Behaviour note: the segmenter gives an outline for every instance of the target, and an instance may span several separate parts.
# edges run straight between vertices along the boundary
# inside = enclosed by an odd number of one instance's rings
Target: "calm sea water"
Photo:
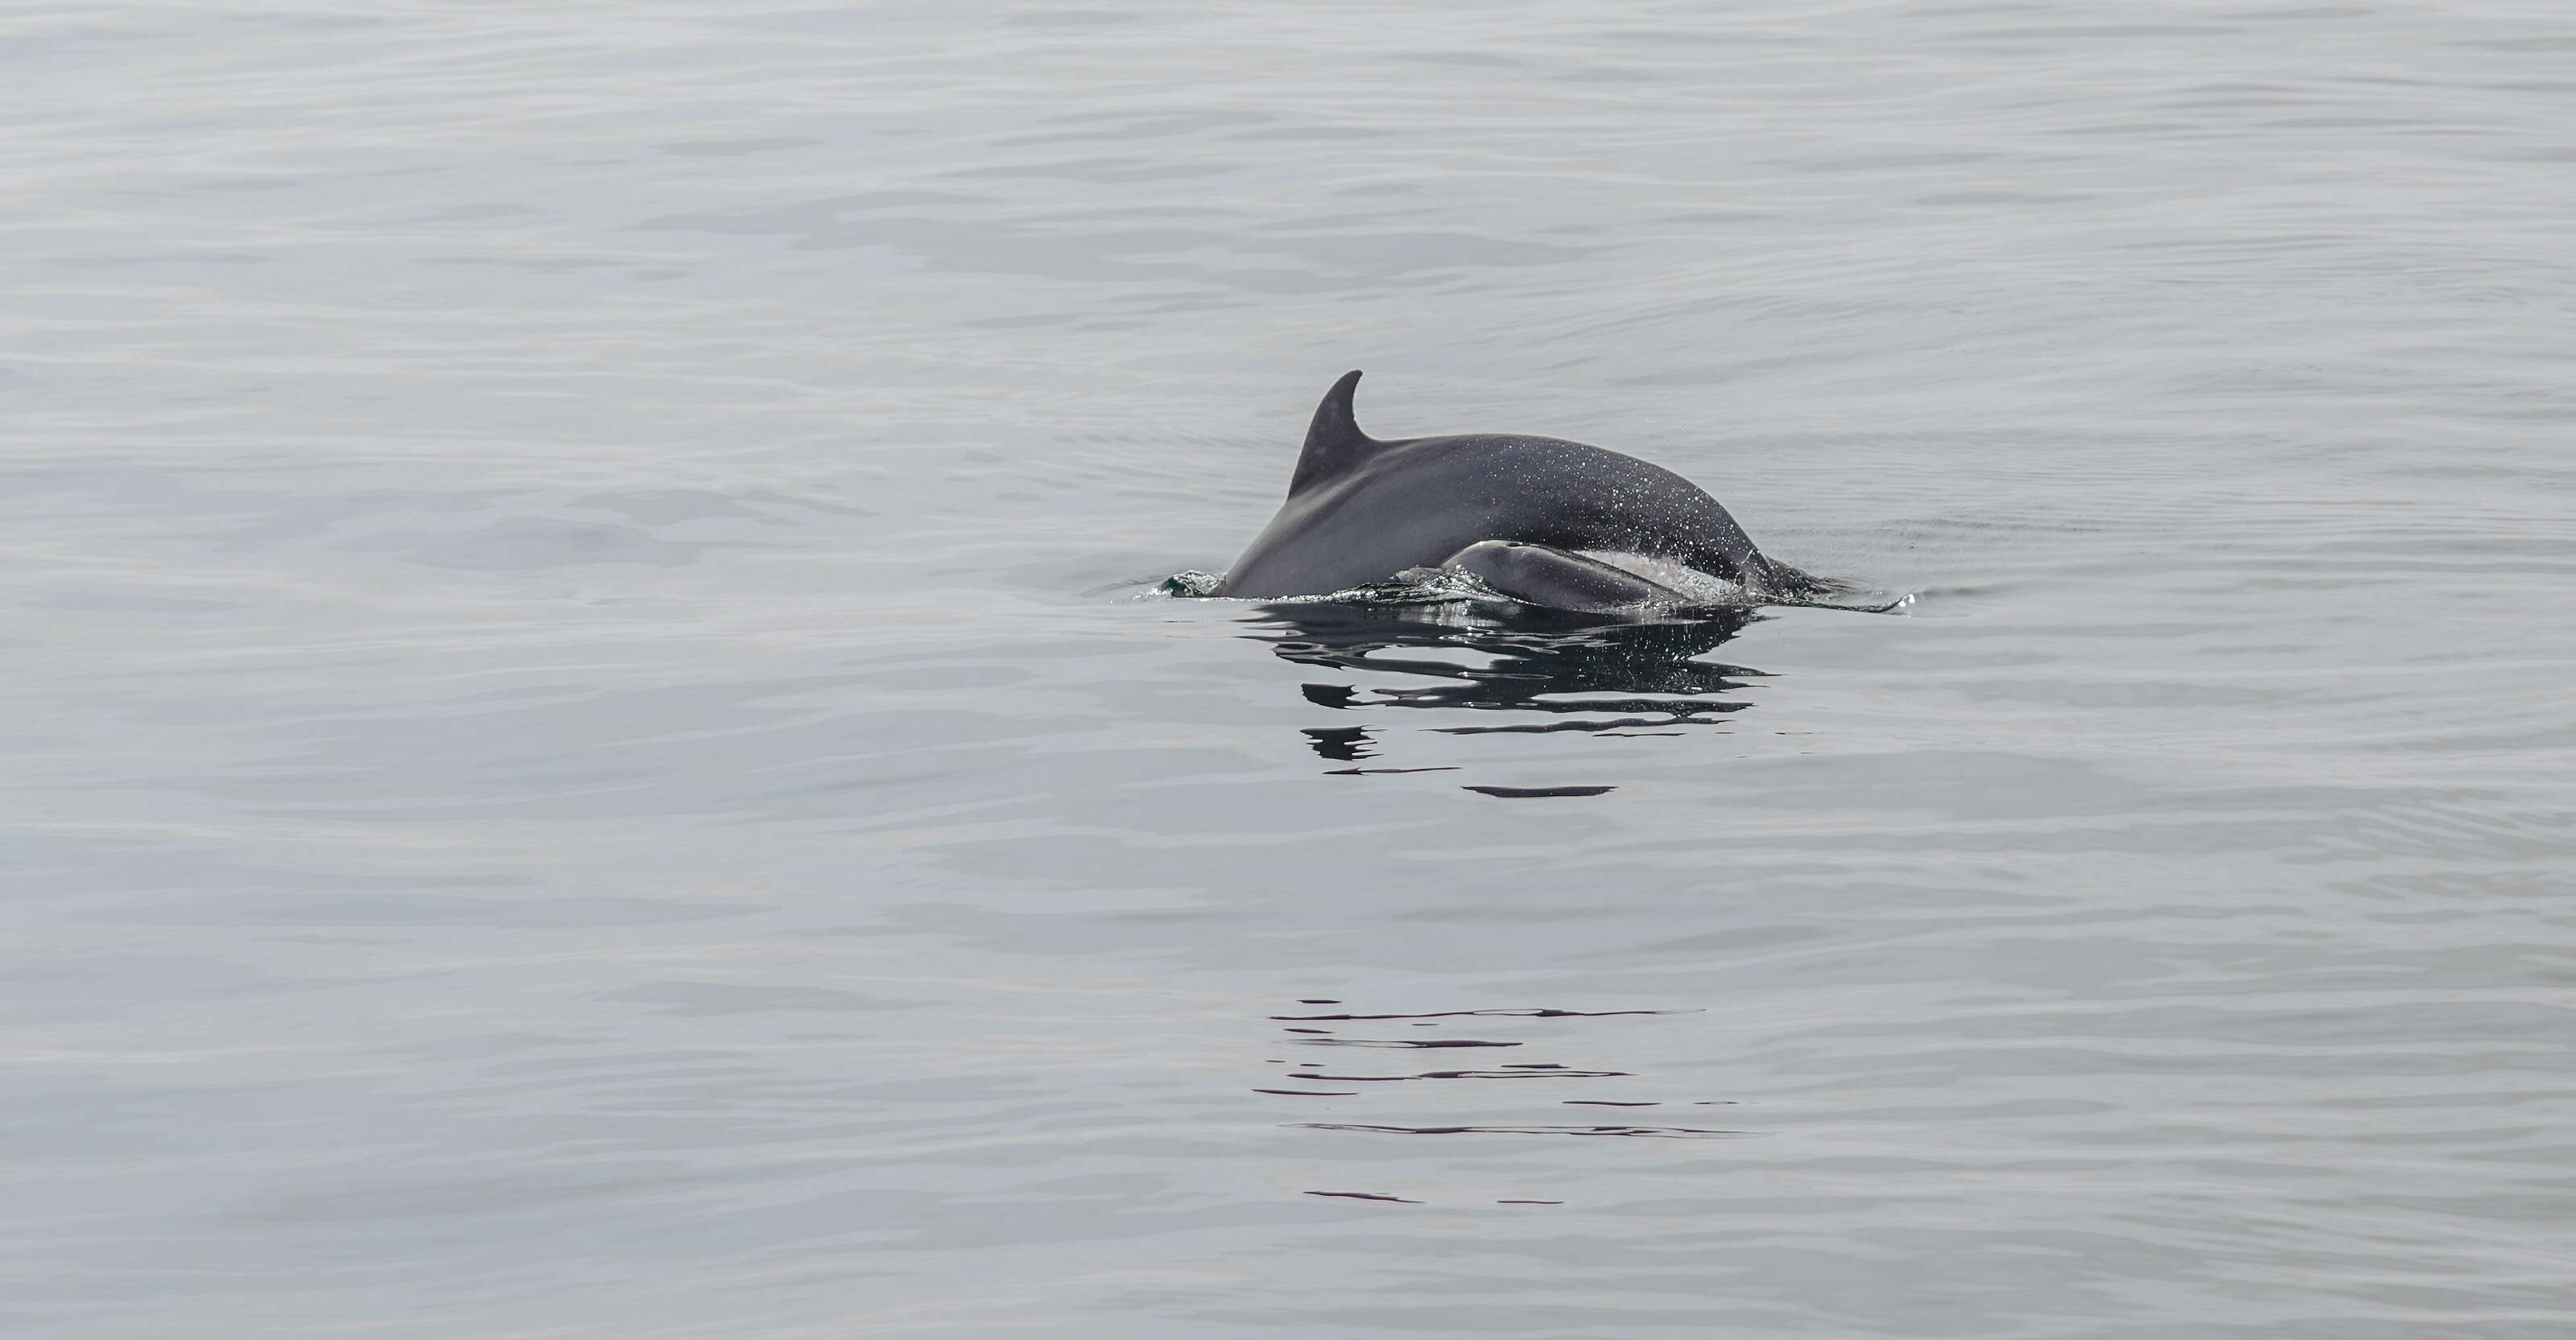
[[[208,3],[19,4],[0,14],[0,420],[8,896],[0,902],[0,1330],[32,1337],[2073,1337],[2558,1338],[2576,1309],[2576,13],[2559,2],[1309,5]],[[1529,431],[1622,448],[1700,480],[1779,558],[1917,599],[1901,616],[1776,609],[1732,629],[1159,597],[1162,576],[1224,567],[1276,505],[1314,398],[1352,366],[1372,432]]]

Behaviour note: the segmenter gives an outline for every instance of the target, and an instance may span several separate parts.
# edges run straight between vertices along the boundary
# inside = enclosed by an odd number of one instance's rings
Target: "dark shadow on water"
[[[1542,719],[1425,726],[1446,734],[1668,734],[1751,706],[1736,694],[1765,672],[1697,658],[1727,642],[1760,616],[1751,610],[1720,611],[1683,619],[1638,620],[1478,603],[1331,603],[1268,604],[1246,621],[1258,630],[1247,635],[1291,663],[1368,677],[1368,682],[1311,682],[1300,686],[1309,703],[1337,711],[1395,708],[1540,715]],[[1302,733],[1320,758],[1347,765],[1381,753],[1374,726],[1307,727]],[[1507,798],[1598,795],[1608,787],[1468,788]],[[1350,775],[1415,769],[1341,768]]]
[[[1364,727],[1338,727],[1334,728],[1307,728],[1301,732],[1309,738],[1311,746],[1319,756],[1332,761],[1355,762],[1374,756],[1376,751],[1369,747],[1367,733]]]

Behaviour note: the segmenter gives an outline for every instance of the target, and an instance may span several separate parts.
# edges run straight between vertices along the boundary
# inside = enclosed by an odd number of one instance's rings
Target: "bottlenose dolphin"
[[[1727,511],[1700,488],[1674,473],[1614,451],[1562,439],[1508,434],[1473,434],[1379,441],[1357,426],[1351,402],[1360,371],[1351,371],[1324,396],[1311,423],[1284,502],[1272,520],[1228,571],[1216,595],[1261,598],[1318,595],[1397,578],[1410,570],[1436,568],[1469,573],[1504,595],[1548,608],[1594,611],[1687,606],[1692,600],[1669,586],[1577,551],[1642,555],[1732,581],[1756,599],[1796,599],[1831,589],[1831,584],[1763,556]]]

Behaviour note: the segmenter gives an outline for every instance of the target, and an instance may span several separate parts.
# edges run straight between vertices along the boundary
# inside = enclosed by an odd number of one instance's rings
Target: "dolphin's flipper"
[[[1493,590],[1531,604],[1562,610],[1592,612],[1685,607],[1696,603],[1679,591],[1586,555],[1536,544],[1489,540],[1466,547],[1440,565],[1446,570],[1473,575]]]
[[[1363,433],[1357,425],[1351,399],[1362,373],[1354,369],[1336,382],[1319,404],[1311,423],[1289,489],[1290,496],[1344,472],[1381,444]]]

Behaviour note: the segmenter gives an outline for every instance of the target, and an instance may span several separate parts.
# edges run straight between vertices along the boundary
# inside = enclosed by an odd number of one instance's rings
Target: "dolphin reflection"
[[[1308,701],[1331,709],[1421,708],[1545,714],[1553,720],[1430,727],[1447,734],[1582,732],[1664,733],[1751,706],[1732,695],[1764,671],[1693,659],[1730,639],[1760,616],[1751,610],[1720,610],[1688,619],[1636,620],[1481,602],[1405,603],[1315,602],[1267,605],[1246,621],[1260,630],[1246,635],[1290,662],[1342,671],[1403,675],[1432,682],[1396,687],[1311,682],[1301,687]],[[1366,726],[1312,728],[1304,732],[1319,756],[1345,763],[1373,756]]]

